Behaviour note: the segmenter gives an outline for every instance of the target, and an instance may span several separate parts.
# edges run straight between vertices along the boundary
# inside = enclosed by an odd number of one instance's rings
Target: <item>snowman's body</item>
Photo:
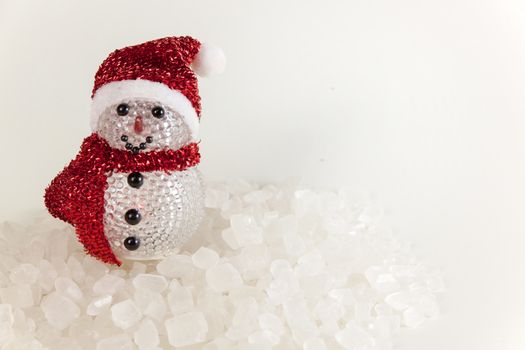
[[[150,259],[158,259],[176,253],[179,249],[197,229],[203,217],[204,197],[204,189],[200,171],[196,167],[183,171],[166,172],[162,171],[157,171],[142,173],[143,183],[139,188],[132,187],[128,182],[129,173],[114,173],[108,177],[104,200],[105,204],[104,225],[107,237],[115,253],[122,258],[139,260]],[[125,220],[125,213],[131,209],[136,209],[142,214],[139,224],[131,225]],[[123,242],[128,237],[136,237],[140,242],[140,246],[135,250],[129,250],[125,248]]]

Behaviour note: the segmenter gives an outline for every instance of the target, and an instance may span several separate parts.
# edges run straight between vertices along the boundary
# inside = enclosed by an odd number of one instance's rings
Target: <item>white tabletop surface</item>
[[[442,267],[448,289],[442,301],[443,316],[417,330],[404,332],[396,341],[396,349],[416,350],[525,350],[525,3],[517,0],[471,0],[327,1],[161,0],[153,2],[122,0],[61,1],[0,0],[0,70],[1,190],[0,219],[21,219],[42,208],[43,188],[76,153],[83,137],[89,134],[90,93],[96,68],[112,49],[163,36],[188,34],[224,47],[230,64],[224,76],[200,80],[203,100],[202,133],[203,173],[210,179],[243,178],[264,181],[279,181],[290,176],[304,177],[305,182],[321,188],[350,187],[371,192],[386,211],[386,218],[400,237],[414,243],[414,248],[423,261]]]

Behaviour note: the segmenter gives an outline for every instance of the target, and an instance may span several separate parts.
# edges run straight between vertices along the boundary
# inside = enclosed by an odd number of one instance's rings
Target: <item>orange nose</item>
[[[140,134],[143,130],[143,123],[142,118],[141,116],[137,116],[135,119],[134,128],[135,133]]]

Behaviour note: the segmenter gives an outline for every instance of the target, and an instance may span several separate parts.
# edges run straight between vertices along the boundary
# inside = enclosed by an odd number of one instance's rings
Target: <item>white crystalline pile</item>
[[[46,215],[27,225],[4,223],[0,228],[0,348],[5,349],[47,349],[148,350],[176,348],[213,350],[248,349],[316,350],[331,349],[373,350],[390,349],[393,335],[402,327],[415,327],[438,314],[436,296],[443,288],[439,273],[418,263],[405,245],[400,244],[380,222],[378,215],[364,200],[358,200],[347,192],[315,192],[290,183],[260,186],[240,181],[226,184],[210,184],[207,192],[205,221],[199,232],[181,253],[159,262],[126,262],[121,268],[105,265],[84,254],[71,227]]]

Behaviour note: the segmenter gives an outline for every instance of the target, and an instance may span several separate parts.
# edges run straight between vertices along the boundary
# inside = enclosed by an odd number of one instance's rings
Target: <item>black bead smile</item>
[[[147,143],[152,143],[153,141],[153,137],[151,136],[147,136],[146,138],[146,142],[143,142],[138,145],[140,146],[134,146],[132,143],[128,142],[128,136],[126,135],[122,135],[120,139],[121,139],[121,141],[125,143],[125,148],[130,151],[134,154],[138,154],[140,150],[142,150],[146,149],[147,145]]]

